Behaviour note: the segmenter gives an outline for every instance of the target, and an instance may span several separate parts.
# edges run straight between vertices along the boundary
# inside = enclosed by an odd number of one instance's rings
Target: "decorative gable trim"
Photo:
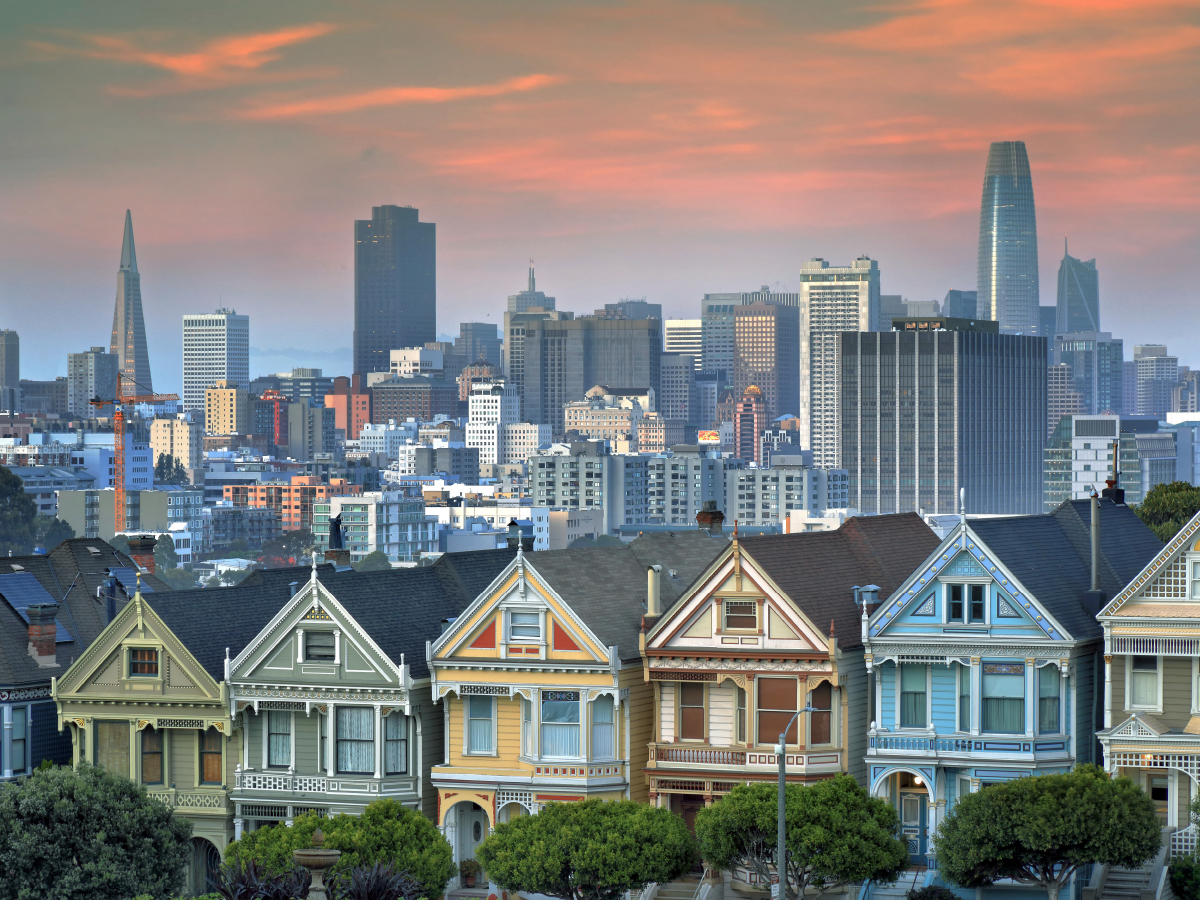
[[[494,617],[484,628],[469,646],[471,649],[495,649],[497,645],[496,640],[497,621]]]
[[[1200,512],[1198,512],[1116,597],[1100,612],[1099,618],[1119,615],[1121,607],[1129,600],[1138,596],[1144,596],[1146,591],[1153,586],[1153,581],[1164,574],[1170,565],[1200,539]]]
[[[1153,716],[1145,714],[1134,714],[1124,722],[1109,732],[1109,737],[1158,738],[1169,730]]]

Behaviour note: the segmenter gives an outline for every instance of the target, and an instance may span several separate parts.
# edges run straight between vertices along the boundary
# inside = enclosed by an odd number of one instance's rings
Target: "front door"
[[[926,862],[926,795],[922,793],[908,792],[902,788],[900,795],[900,811],[903,838],[907,845],[910,863],[923,866]]]
[[[463,803],[459,805],[458,827],[459,861],[474,857],[477,848],[487,836],[488,828],[487,815],[479,805],[471,803]],[[480,874],[476,879],[476,887],[487,886],[486,875]]]
[[[1156,812],[1160,820],[1160,824],[1165,827],[1168,823],[1170,794],[1169,787],[1169,778],[1165,775],[1153,775],[1149,775],[1149,794],[1155,806]]]

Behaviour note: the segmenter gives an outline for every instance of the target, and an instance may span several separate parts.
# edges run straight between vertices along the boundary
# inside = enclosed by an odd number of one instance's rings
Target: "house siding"
[[[845,699],[846,710],[842,730],[842,739],[847,761],[847,772],[863,786],[868,787],[865,759],[867,744],[867,733],[873,713],[869,700],[868,679],[862,649],[844,653],[838,661],[839,684]]]
[[[620,672],[619,683],[621,688],[628,689],[629,719],[629,798],[638,802],[648,802],[648,778],[646,771],[649,744],[653,741],[654,716],[653,685],[644,680],[641,668],[629,666]],[[624,737],[625,719],[622,710],[618,709],[618,733],[617,756],[624,756]]]
[[[421,792],[420,809],[432,821],[437,821],[437,795],[432,783],[431,767],[442,763],[445,751],[444,718],[443,704],[430,701],[423,701],[413,705],[413,719],[414,729],[419,722],[420,730],[420,756],[411,753],[413,766],[420,765]],[[430,688],[427,678],[414,685],[414,695],[428,697]],[[414,745],[418,739],[414,736]]]

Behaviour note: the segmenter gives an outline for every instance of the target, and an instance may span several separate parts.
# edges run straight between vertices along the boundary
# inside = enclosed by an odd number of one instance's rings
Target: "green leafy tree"
[[[391,568],[390,562],[386,554],[377,550],[368,554],[356,563],[351,564],[354,570],[360,572],[383,570]]]
[[[547,804],[537,815],[520,817],[501,824],[476,850],[476,856],[490,879],[511,892],[540,893],[569,900],[618,900],[629,890],[639,891],[651,882],[669,883],[688,871],[694,859],[695,843],[682,819],[667,810],[635,802],[590,800],[581,802]]]
[[[423,887],[427,897],[441,897],[455,870],[451,846],[433,824],[421,814],[389,798],[373,801],[359,817],[343,814],[321,820],[314,813],[296,816],[291,827],[281,825],[259,828],[229,845],[226,854],[226,862],[244,863],[252,860],[272,874],[283,874],[293,869],[292,850],[310,847],[312,835],[319,825],[325,837],[324,848],[342,850],[342,855],[332,872],[338,874],[363,865],[371,866],[378,862],[392,863],[397,870],[404,870]]]
[[[165,582],[174,590],[190,590],[196,588],[196,578],[193,572],[185,568],[175,569],[156,569],[156,577]]]
[[[262,549],[263,560],[270,567],[283,567],[297,564],[300,557],[308,552],[315,545],[315,539],[311,531],[304,529],[299,529],[286,532],[265,542]]]
[[[122,900],[144,893],[156,898],[172,897],[182,891],[190,853],[191,823],[175,817],[166,805],[148,797],[144,788],[127,779],[87,765],[73,771],[70,767],[39,768],[25,780],[0,786],[0,895],[0,900]]]
[[[0,465],[0,555],[25,555],[31,552],[35,535],[34,524],[37,513],[37,507],[33,499],[25,494],[22,480],[6,467]]]
[[[187,472],[180,460],[169,454],[159,454],[155,467],[154,479],[157,484],[180,485],[190,484]]]
[[[127,537],[124,535],[116,535],[108,540],[108,544],[115,550],[124,555],[129,557],[130,551]]]
[[[1069,773],[1022,778],[964,795],[937,831],[936,854],[945,881],[967,888],[985,887],[1005,878],[1046,889],[1049,900],[1055,900],[1079,868],[1096,863],[1135,868],[1154,856],[1160,847],[1160,826],[1152,800],[1127,778],[1113,778],[1095,765],[1084,765]]]
[[[238,557],[245,558],[249,557],[251,549],[247,541],[243,538],[236,538],[222,549],[221,555],[227,557]]]
[[[52,516],[38,514],[34,521],[35,543],[40,544],[48,552],[56,547],[63,541],[76,536],[73,527],[67,522]]]
[[[1185,481],[1178,481],[1170,483],[1161,483],[1152,488],[1146,495],[1142,504],[1134,507],[1134,511],[1151,530],[1165,543],[1169,542],[1200,509],[1200,486],[1195,486]]]
[[[787,784],[785,796],[788,898],[803,897],[808,891],[818,896],[852,883],[871,880],[877,883],[893,883],[907,864],[907,847],[899,838],[899,820],[893,807],[883,799],[873,798],[849,775],[841,775],[809,785]],[[739,787],[696,815],[695,828],[705,863],[724,870],[740,866],[755,871],[766,884],[775,873],[778,815],[777,784],[758,783]]]
[[[179,565],[179,558],[174,546],[174,541],[170,534],[159,536],[154,548],[155,574],[168,570],[176,569]]]

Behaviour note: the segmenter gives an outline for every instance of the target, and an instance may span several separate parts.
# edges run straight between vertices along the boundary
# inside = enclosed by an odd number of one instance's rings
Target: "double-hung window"
[[[533,718],[533,703],[522,696],[521,701],[522,727],[521,736],[521,755],[532,756],[534,752],[533,747],[534,729]]]
[[[267,711],[268,742],[268,767],[288,767],[292,764],[291,749],[291,739],[292,713],[285,711]]]
[[[971,667],[960,664],[958,668],[958,731],[963,732],[969,732],[972,726],[971,721],[972,708],[971,701],[971,684],[972,674]]]
[[[613,699],[610,695],[602,695],[592,702],[591,758],[601,760],[614,759],[615,755],[614,717],[615,707]]]
[[[514,611],[510,612],[509,641],[515,643],[538,643],[541,637],[540,612],[520,612]]]
[[[680,684],[680,739],[685,740],[705,740],[705,686],[701,683],[689,683],[685,682]]]
[[[467,711],[467,752],[474,754],[491,754],[493,750],[493,713],[494,705],[492,697],[469,696],[465,698]]]
[[[130,772],[129,721],[96,721],[95,726],[95,757],[96,765],[105,769],[111,773],[128,777]]]
[[[724,604],[725,621],[723,630],[729,631],[742,630],[757,630],[757,605],[756,601],[727,600]]]
[[[541,757],[578,758],[580,754],[580,695],[578,691],[544,691],[541,696]]]
[[[312,631],[304,633],[304,656],[306,661],[315,662],[333,662],[335,658],[335,637],[332,632],[318,631]]]
[[[746,692],[743,688],[739,687],[737,689],[736,714],[737,718],[736,725],[736,740],[740,743],[746,743],[747,737],[747,724],[746,720],[747,714],[747,696]]]
[[[205,731],[199,734],[200,747],[201,784],[224,784],[222,769],[222,747],[223,735],[214,727],[210,727]]]
[[[374,734],[373,709],[365,707],[338,707],[336,713],[337,769],[339,773],[354,774],[374,774]]]
[[[1055,734],[1060,732],[1060,672],[1057,665],[1047,665],[1038,670],[1039,701],[1038,712],[1038,733],[1043,734]]]
[[[1142,708],[1157,709],[1159,700],[1158,694],[1159,682],[1159,662],[1157,656],[1132,656],[1130,660],[1131,671],[1130,676],[1130,699],[1132,708]]]
[[[161,732],[151,727],[147,727],[141,733],[141,781],[145,784],[163,784],[163,737]]]
[[[1025,665],[1021,663],[984,663],[982,681],[982,731],[990,733],[1001,733],[1016,734],[1025,732]]]
[[[905,663],[900,666],[901,691],[900,696],[900,726],[907,728],[927,728],[927,666],[919,664],[911,664]]]
[[[758,678],[758,743],[775,744],[783,730],[793,718],[797,709],[798,682],[791,678]],[[786,735],[786,744],[799,745],[798,723],[793,722]]]
[[[985,602],[986,586],[981,584],[964,585],[960,584],[952,584],[948,586],[950,596],[949,603],[949,621],[970,624],[982,624],[985,620]]]
[[[384,720],[384,775],[403,774],[407,773],[407,717],[398,712],[392,712]]]
[[[832,685],[828,682],[823,682],[810,692],[810,701],[813,711],[810,715],[809,736],[810,743],[814,745],[828,744],[832,743]]]
[[[26,739],[28,727],[27,716],[27,707],[12,707],[12,722],[10,767],[14,774],[26,772],[27,768]]]

